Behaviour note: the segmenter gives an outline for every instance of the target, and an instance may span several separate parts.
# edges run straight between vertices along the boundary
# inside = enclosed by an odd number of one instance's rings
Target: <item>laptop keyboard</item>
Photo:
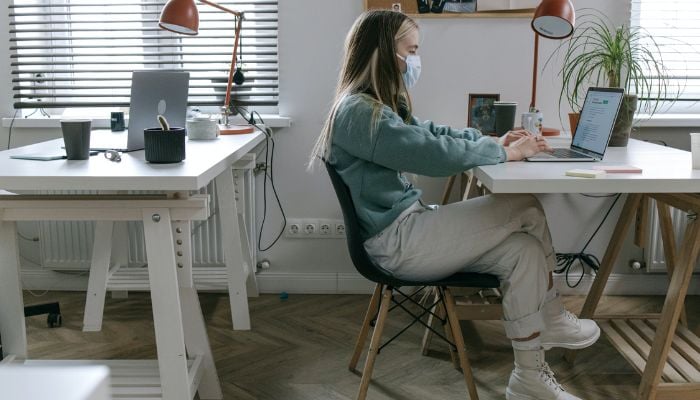
[[[576,152],[569,150],[571,149],[561,148],[555,148],[553,153],[552,154],[554,157],[559,158],[590,158],[589,156]]]

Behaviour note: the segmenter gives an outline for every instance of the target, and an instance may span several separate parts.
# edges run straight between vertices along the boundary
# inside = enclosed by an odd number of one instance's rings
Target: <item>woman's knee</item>
[[[538,210],[544,215],[544,210],[542,205],[537,197],[531,194],[513,194],[511,200],[515,207],[519,209],[524,210],[531,208],[534,208]]]
[[[523,232],[515,232],[509,236],[508,241],[513,248],[522,256],[535,256],[541,254],[544,259],[544,253],[541,242],[537,238],[530,234]]]

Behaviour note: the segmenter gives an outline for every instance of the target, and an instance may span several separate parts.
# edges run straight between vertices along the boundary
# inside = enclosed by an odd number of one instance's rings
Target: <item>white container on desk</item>
[[[65,366],[58,365],[50,366],[12,365],[0,366],[0,398],[16,400],[36,400],[40,399],[63,400],[111,400],[109,369],[104,366]]]
[[[691,141],[692,166],[693,169],[700,169],[700,133],[690,133]]]

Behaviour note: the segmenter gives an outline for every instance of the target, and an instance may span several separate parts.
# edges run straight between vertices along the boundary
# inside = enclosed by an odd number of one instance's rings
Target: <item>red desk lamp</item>
[[[531,28],[535,31],[532,94],[530,106],[531,112],[536,110],[536,95],[538,64],[538,57],[539,35],[552,39],[563,39],[568,37],[573,34],[575,21],[575,10],[573,5],[570,0],[543,0],[536,9],[531,24]],[[543,135],[547,135],[547,129],[550,135],[558,135],[558,130],[553,130],[550,128],[543,128]]]
[[[159,21],[159,27],[176,33],[188,35],[198,35],[199,14],[196,6],[194,0],[169,0],[162,10]],[[236,61],[240,33],[243,16],[242,12],[235,11],[206,0],[199,0],[200,2],[211,6],[228,13],[233,14],[236,18],[235,37],[233,49],[231,66],[229,70],[228,81],[226,91],[225,102],[222,108],[223,124],[219,124],[219,130],[221,134],[235,134],[252,133],[255,129],[249,125],[234,125],[230,123],[229,118],[231,114],[231,89]]]

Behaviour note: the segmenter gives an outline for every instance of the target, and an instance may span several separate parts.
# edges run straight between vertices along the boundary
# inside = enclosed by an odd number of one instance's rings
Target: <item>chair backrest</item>
[[[396,287],[401,286],[400,281],[385,272],[373,262],[363,246],[364,241],[361,234],[361,229],[356,211],[349,188],[344,182],[333,166],[326,162],[324,163],[332,183],[342,211],[346,227],[347,246],[354,265],[358,272],[366,278],[374,282],[381,283]]]

